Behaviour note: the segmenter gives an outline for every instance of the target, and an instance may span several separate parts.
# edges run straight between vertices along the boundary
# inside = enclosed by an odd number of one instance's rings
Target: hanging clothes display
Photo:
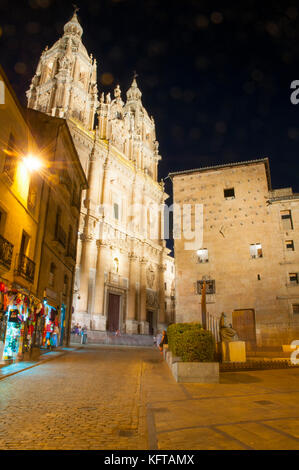
[[[33,296],[21,291],[20,289],[10,288],[2,282],[0,284],[0,342],[2,342],[2,348],[0,360],[22,360],[23,354],[30,351],[33,345],[36,331],[36,327],[38,314],[42,314],[42,305],[39,300]]]
[[[44,302],[45,316],[45,320],[43,336],[43,346],[49,349],[56,348],[59,343],[59,338],[60,334],[58,318],[58,310],[54,307],[48,304],[46,300]]]

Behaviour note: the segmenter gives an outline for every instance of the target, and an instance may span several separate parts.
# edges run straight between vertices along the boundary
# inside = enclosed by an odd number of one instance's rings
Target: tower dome
[[[77,15],[77,11],[76,9],[70,21],[65,24],[64,29],[64,33],[66,34],[70,34],[78,36],[80,38],[82,37],[83,33],[83,29],[80,24]]]
[[[134,75],[134,78],[131,86],[127,92],[127,98],[128,102],[133,101],[140,101],[142,96],[142,94],[139,88],[138,87],[136,80],[136,75]]]

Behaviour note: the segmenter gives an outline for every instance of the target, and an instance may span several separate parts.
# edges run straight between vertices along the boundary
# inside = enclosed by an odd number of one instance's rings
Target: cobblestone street
[[[150,348],[135,348],[96,346],[89,345],[83,348],[0,381],[0,449],[71,450],[113,450],[137,450],[244,449],[299,449],[299,370],[281,370],[225,373],[221,374],[221,383],[213,385],[177,384],[157,351]]]

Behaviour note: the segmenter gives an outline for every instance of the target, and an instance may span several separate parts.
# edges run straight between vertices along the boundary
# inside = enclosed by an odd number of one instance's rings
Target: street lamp
[[[25,166],[29,172],[32,172],[40,170],[43,165],[40,159],[33,155],[30,154],[25,157],[23,157],[23,162]]]

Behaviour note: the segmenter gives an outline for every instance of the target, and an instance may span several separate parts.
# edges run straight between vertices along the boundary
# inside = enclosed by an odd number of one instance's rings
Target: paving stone
[[[0,449],[20,450],[24,449],[37,450],[145,450],[188,450],[192,449],[219,450],[275,449],[280,450],[299,449],[299,369],[233,372],[221,374],[220,384],[177,384],[157,350],[146,348],[110,348],[89,345],[78,351],[70,351],[66,355],[0,381]]]

